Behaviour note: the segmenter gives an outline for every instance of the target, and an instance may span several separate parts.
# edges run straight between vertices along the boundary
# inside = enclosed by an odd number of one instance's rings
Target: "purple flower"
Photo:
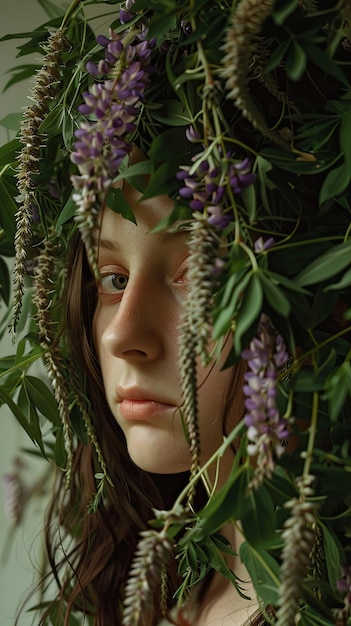
[[[267,250],[273,246],[275,242],[273,237],[271,237],[266,240],[264,240],[262,236],[255,240],[254,247],[256,253],[263,252]]]
[[[278,376],[279,370],[288,362],[288,355],[283,338],[276,332],[267,316],[262,314],[258,330],[258,336],[252,339],[249,348],[242,352],[242,357],[247,360],[249,370],[244,376],[245,382],[243,390],[246,397],[245,402],[246,413],[244,417],[249,443],[248,454],[258,456],[258,463],[262,461],[265,467],[264,472],[270,475],[274,468],[274,464],[272,452],[279,456],[283,453],[282,441],[288,437],[290,430],[290,420],[281,416],[276,405]]]
[[[76,139],[71,157],[72,162],[77,165],[81,175],[72,177],[72,182],[77,189],[83,189],[95,181],[97,194],[112,182],[122,161],[131,149],[127,136],[135,130],[135,123],[150,75],[153,70],[150,64],[150,56],[155,42],[141,39],[147,32],[140,33],[133,40],[126,43],[124,37],[111,31],[111,39],[99,35],[96,41],[105,48],[105,59],[97,65],[91,62],[87,62],[87,69],[94,76],[106,76],[104,82],[93,84],[89,91],[83,94],[84,101],[78,109],[87,118],[75,133]],[[117,62],[122,64],[117,77],[113,76]]]
[[[253,183],[256,177],[251,171],[251,165],[248,157],[240,162],[234,162],[232,153],[228,152],[220,163],[212,164],[206,159],[200,161],[198,153],[192,160],[200,162],[195,172],[190,174],[190,167],[183,166],[176,176],[182,182],[182,186],[179,190],[179,196],[189,201],[190,207],[193,211],[208,212],[208,222],[220,229],[225,228],[232,219],[232,193],[237,194],[241,193],[245,187]],[[193,127],[189,127],[186,132],[187,139],[192,142],[200,140]]]
[[[344,604],[347,611],[351,608],[351,566],[342,565],[341,570],[342,568],[342,576],[337,582],[337,588],[344,596]]]
[[[155,44],[155,40],[146,40],[147,32],[144,27],[131,38],[130,32],[120,35],[111,31],[109,39],[101,35],[96,39],[105,49],[105,60],[96,65],[89,62],[86,69],[99,78],[102,71],[101,82],[94,83],[90,90],[83,94],[84,101],[78,109],[86,118],[75,133],[76,139],[71,156],[72,162],[76,164],[80,173],[71,177],[72,183],[77,192],[72,195],[77,207],[75,219],[88,253],[89,261],[95,273],[97,271],[95,254],[92,239],[92,232],[98,211],[105,199],[106,194],[120,168],[122,162],[131,150],[131,134],[135,131],[137,118],[151,74],[154,70],[151,64],[151,52]]]

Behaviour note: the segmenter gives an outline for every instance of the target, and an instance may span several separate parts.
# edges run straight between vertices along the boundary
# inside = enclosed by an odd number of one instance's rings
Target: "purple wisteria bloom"
[[[259,323],[258,336],[252,339],[249,348],[243,351],[242,356],[247,362],[249,369],[245,375],[244,393],[246,397],[245,406],[247,412],[244,418],[249,442],[248,453],[257,457],[257,466],[263,475],[271,475],[274,468],[273,451],[278,457],[282,454],[284,449],[282,442],[289,434],[290,430],[289,426],[290,420],[281,416],[276,405],[276,400],[278,377],[279,371],[288,363],[288,355],[283,338],[274,329],[268,317],[263,314]]]
[[[179,196],[189,201],[192,211],[207,212],[209,223],[219,228],[224,228],[232,219],[231,202],[230,193],[240,194],[246,187],[254,182],[257,177],[252,173],[250,160],[246,158],[240,162],[234,162],[232,153],[227,153],[220,165],[211,166],[207,160],[202,161],[194,173],[190,173],[190,167],[182,167],[176,176],[184,184],[179,190]],[[191,126],[187,131],[187,139],[193,142],[198,142],[198,135]],[[198,160],[200,155],[196,155],[193,160]]]
[[[129,22],[135,15],[132,10],[135,3],[135,0],[126,0],[124,7],[125,8],[120,8],[119,15],[119,19],[122,24],[125,24]]]
[[[92,75],[105,80],[94,83],[90,90],[83,94],[84,101],[78,109],[86,118],[75,133],[76,139],[71,157],[72,162],[77,165],[80,175],[72,176],[72,182],[77,192],[73,196],[77,205],[76,220],[86,246],[91,264],[95,269],[95,261],[91,239],[91,232],[97,212],[104,201],[106,193],[117,174],[122,161],[131,150],[132,146],[129,139],[136,127],[136,121],[144,95],[145,90],[150,80],[150,75],[154,70],[151,64],[151,56],[156,40],[147,40],[147,31],[143,28],[134,35],[132,40],[129,32],[123,35],[110,31],[110,39],[100,35],[96,41],[105,48],[105,59],[96,64],[89,62],[86,67]]]
[[[351,566],[342,565],[342,577],[337,582],[337,588],[344,596],[344,606],[346,611],[349,611],[351,608]]]
[[[255,240],[254,245],[254,249],[256,253],[264,252],[270,248],[274,245],[275,241],[273,237],[269,237],[268,239],[264,240],[262,236]]]
[[[76,139],[71,159],[79,167],[82,177],[73,177],[73,182],[76,188],[82,188],[86,183],[86,177],[98,177],[100,188],[113,180],[120,164],[131,148],[125,137],[135,129],[135,122],[152,69],[150,62],[151,54],[155,41],[147,41],[142,38],[145,33],[138,39],[126,44],[123,38],[111,31],[111,40],[101,35],[96,39],[105,49],[105,59],[97,65],[89,61],[86,68],[94,76],[108,75],[104,82],[94,84],[91,89],[83,94],[84,102],[79,108],[79,112],[91,119],[83,122],[75,133]],[[114,76],[116,64],[120,61],[122,66]]]

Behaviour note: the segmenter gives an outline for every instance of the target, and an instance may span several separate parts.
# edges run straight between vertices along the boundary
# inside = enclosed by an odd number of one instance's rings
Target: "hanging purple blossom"
[[[176,176],[184,185],[179,189],[179,196],[189,201],[191,209],[202,213],[206,211],[209,215],[208,223],[223,229],[232,219],[232,213],[230,209],[232,202],[230,196],[231,192],[237,195],[254,182],[257,177],[252,173],[250,160],[246,158],[241,162],[235,162],[232,155],[229,151],[219,166],[211,167],[207,160],[202,161],[194,173],[190,173],[191,167],[182,167]],[[198,139],[195,131],[191,126],[187,133],[187,139],[195,143]],[[200,155],[195,155],[194,160],[198,159]]]
[[[88,61],[87,68],[89,73],[95,76],[107,75],[109,77],[102,83],[95,83],[88,92],[83,93],[84,102],[78,109],[84,116],[92,116],[92,120],[83,122],[75,134],[77,139],[71,157],[72,161],[77,165],[83,177],[72,177],[76,187],[80,188],[86,184],[86,175],[99,177],[101,186],[114,178],[121,162],[131,148],[125,137],[135,129],[135,120],[139,110],[150,75],[153,69],[150,65],[151,52],[155,41],[134,40],[126,45],[123,37],[111,31],[111,40],[99,35],[97,40],[105,49],[105,59],[97,65]],[[112,76],[118,61],[121,65],[116,76]]]
[[[122,24],[125,24],[135,17],[135,13],[132,10],[135,3],[135,0],[126,0],[125,5],[124,3],[124,8],[120,8],[119,15],[119,19]]]
[[[105,48],[105,59],[96,64],[88,61],[87,70],[91,75],[101,78],[105,77],[104,82],[97,82],[83,95],[84,103],[80,105],[79,110],[86,118],[75,133],[76,139],[71,157],[72,162],[77,165],[80,175],[72,176],[72,181],[77,193],[73,195],[77,205],[76,218],[89,254],[92,254],[91,231],[97,213],[105,198],[106,192],[115,177],[124,158],[131,150],[130,137],[136,127],[136,121],[153,68],[151,64],[151,54],[156,40],[147,40],[147,31],[142,28],[131,41],[129,32],[121,36],[111,31],[110,39],[98,35],[97,42]],[[94,267],[94,257],[89,257]]]
[[[279,457],[283,452],[284,448],[281,442],[288,437],[290,430],[290,420],[281,416],[276,405],[276,397],[279,371],[288,363],[288,355],[282,336],[276,333],[268,317],[263,314],[259,323],[258,336],[252,339],[249,348],[242,352],[242,357],[247,360],[249,371],[244,375],[245,383],[243,390],[246,397],[245,406],[247,412],[244,418],[249,442],[248,449],[248,454],[257,457],[257,475],[262,476],[266,475],[270,476],[274,468],[273,452]]]
[[[337,588],[344,596],[344,605],[345,611],[350,611],[351,607],[351,566],[342,565],[342,577],[337,582]]]
[[[255,240],[254,245],[254,249],[256,253],[264,252],[270,248],[274,245],[275,241],[273,237],[269,237],[265,241],[262,236]]]

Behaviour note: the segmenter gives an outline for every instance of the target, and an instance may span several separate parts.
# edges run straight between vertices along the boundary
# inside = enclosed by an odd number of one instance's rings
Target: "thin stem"
[[[174,504],[172,510],[176,510],[181,504],[182,500],[186,499],[187,494],[196,484],[200,478],[204,475],[214,462],[217,462],[217,459],[221,458],[234,441],[240,434],[244,427],[243,420],[236,425],[229,435],[224,437],[222,444],[208,460],[198,471],[196,475],[192,478],[185,488],[181,491]]]
[[[63,20],[61,24],[61,29],[65,29],[66,24],[74,11],[77,9],[80,4],[82,4],[82,0],[73,0],[73,1],[70,6],[67,10],[63,18]]]
[[[316,344],[315,346],[295,359],[294,366],[305,362],[307,357],[313,356],[319,350],[330,343],[346,334],[350,332],[350,327],[348,326],[331,336],[326,338],[325,340],[321,342]]]
[[[311,465],[312,463],[315,440],[317,432],[318,413],[319,399],[319,394],[316,390],[313,394],[312,408],[311,423],[309,429],[309,433],[307,449],[305,453],[305,461],[303,471],[303,478],[307,479],[310,474]]]
[[[256,258],[253,252],[244,242],[240,240],[236,240],[235,243],[237,243],[245,252],[249,258],[252,266],[252,271],[255,273],[259,271],[259,269]]]

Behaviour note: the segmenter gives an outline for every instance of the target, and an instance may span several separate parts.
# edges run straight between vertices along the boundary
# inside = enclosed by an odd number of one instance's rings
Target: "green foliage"
[[[245,1],[136,0],[131,24],[138,29],[139,20],[147,22],[150,36],[158,39],[150,61],[158,67],[148,86],[135,127],[128,138],[142,150],[147,160],[117,171],[113,183],[126,179],[148,198],[164,193],[174,200],[174,209],[155,227],[154,232],[186,223],[195,216],[188,201],[179,196],[178,169],[188,167],[192,176],[203,160],[225,172],[230,152],[236,165],[248,157],[255,180],[239,195],[225,182],[230,201],[227,225],[217,231],[222,236],[221,265],[212,306],[213,340],[231,348],[226,365],[237,363],[257,331],[261,315],[267,315],[283,338],[290,355],[289,370],[280,372],[277,404],[281,414],[291,419],[292,442],[281,456],[274,455],[274,470],[257,486],[254,481],[257,469],[247,451],[246,427],[242,424],[226,437],[211,463],[217,463],[238,436],[241,441],[231,471],[223,487],[211,494],[206,505],[194,515],[176,516],[173,509],[162,520],[175,543],[182,582],[177,594],[180,599],[212,569],[226,577],[240,590],[238,582],[225,561],[234,554],[219,532],[228,521],[244,536],[239,552],[262,604],[277,606],[281,592],[283,532],[290,513],[289,503],[299,498],[298,477],[314,476],[313,495],[307,503],[315,506],[315,528],[323,571],[308,571],[300,584],[300,626],[332,626],[332,610],[340,610],[345,598],[337,589],[343,566],[350,567],[351,377],[350,357],[351,283],[351,71],[349,7],[343,2],[277,0],[255,36],[250,34],[259,21],[245,15],[243,45],[232,31],[230,40],[236,51],[235,64],[225,70],[236,80],[233,98],[224,79],[225,40],[233,13],[245,8]],[[71,176],[80,173],[70,159],[75,133],[85,118],[77,108],[95,79],[85,70],[87,61],[99,62],[104,52],[95,39],[95,22],[87,10],[91,4],[104,18],[105,34],[110,23],[121,35],[129,28],[118,21],[119,2],[95,0],[73,2],[67,11],[56,2],[39,0],[49,19],[34,31],[4,35],[0,41],[18,39],[21,64],[9,72],[6,90],[37,73],[49,34],[62,26],[70,46],[61,55],[56,93],[39,128],[40,156],[30,181],[33,218],[31,243],[26,252],[26,292],[16,351],[0,358],[0,405],[6,403],[32,443],[35,451],[65,470],[68,459],[61,421],[52,390],[41,375],[35,375],[30,366],[57,352],[69,395],[70,424],[74,441],[88,442],[89,438],[80,403],[72,392],[75,382],[66,350],[64,320],[61,301],[67,252],[77,228]],[[5,332],[11,316],[11,259],[14,255],[15,215],[19,207],[17,181],[21,143],[18,136],[0,148],[0,336]],[[57,245],[54,275],[50,276],[47,301],[52,341],[49,347],[38,340],[37,307],[32,302],[33,274],[46,239]],[[106,205],[133,222],[134,217],[120,190],[112,185],[106,191]],[[96,488],[89,511],[94,513],[104,495],[105,472],[95,471]],[[19,130],[20,112],[15,111],[0,122],[8,130]],[[46,625],[62,623],[61,606],[53,602]],[[190,143],[186,136],[190,125],[197,138]],[[26,63],[26,57],[34,53],[38,63]],[[71,615],[71,626],[82,620]],[[194,483],[204,477],[202,468]],[[188,485],[177,505],[186,497]]]

